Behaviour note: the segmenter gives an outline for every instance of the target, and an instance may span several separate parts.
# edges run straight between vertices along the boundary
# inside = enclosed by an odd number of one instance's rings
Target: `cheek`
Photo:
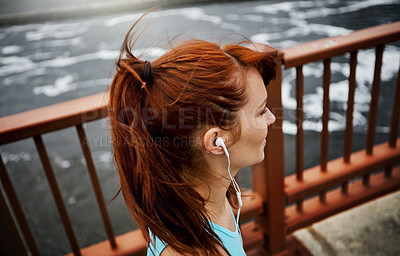
[[[248,119],[247,118],[248,123],[243,123],[242,130],[242,134],[241,136],[243,140],[243,146],[247,148],[247,150],[251,150],[250,151],[254,148],[254,149],[259,148],[262,144],[267,135],[267,122],[266,115],[259,116]]]
[[[257,129],[259,133],[263,133],[266,137],[266,135],[268,128],[268,120],[266,116],[262,116],[264,117],[260,118],[258,126],[258,129]]]
[[[265,138],[267,134],[267,125],[265,117],[260,117],[259,119],[258,117],[255,123],[254,129],[252,129],[249,133],[249,137],[251,138],[252,144],[260,145],[260,143],[262,143]]]

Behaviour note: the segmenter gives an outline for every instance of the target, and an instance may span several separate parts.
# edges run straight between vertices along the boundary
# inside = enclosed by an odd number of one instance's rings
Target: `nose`
[[[267,126],[270,126],[272,124],[276,121],[276,118],[268,108],[267,111],[266,120]]]

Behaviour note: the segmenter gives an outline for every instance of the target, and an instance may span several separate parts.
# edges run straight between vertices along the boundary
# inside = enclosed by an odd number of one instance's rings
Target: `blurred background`
[[[196,38],[225,43],[247,40],[268,44],[279,49],[322,38],[349,34],[355,30],[393,22],[400,20],[400,1],[380,0],[351,1],[339,0],[318,1],[314,0],[296,1],[201,1],[176,0],[154,1],[137,0],[133,1],[77,0],[66,1],[36,0],[1,0],[0,7],[0,117],[105,91],[114,73],[114,63],[125,34],[136,19],[149,7],[161,3],[161,9],[148,15],[141,24],[145,31],[135,46],[135,55],[145,54],[142,59],[152,60],[163,54],[169,47],[187,39]],[[58,255],[71,252],[32,139],[1,146],[0,151],[42,255]],[[43,135],[44,141],[80,245],[84,247],[106,239],[105,233],[74,127]],[[304,112],[305,146],[305,168],[319,164],[319,133],[321,129],[322,99],[322,63],[318,62],[303,66],[305,78]],[[345,55],[332,60],[332,83],[330,89],[331,109],[329,125],[330,135],[329,160],[342,156],[348,86],[349,56]],[[119,191],[119,182],[113,161],[107,119],[85,124],[91,149],[106,200],[110,200]],[[365,147],[366,133],[375,55],[374,48],[358,52],[357,87],[355,96],[353,152]],[[400,59],[398,43],[386,46],[383,58],[382,81],[377,126],[376,143],[385,141],[388,136],[394,88]],[[295,113],[296,104],[294,86],[295,70],[291,69],[283,73],[282,101],[285,109],[284,131],[285,135],[286,175],[294,173]],[[118,196],[115,201],[108,201],[108,207],[116,236],[136,228],[122,200],[122,196]],[[239,172],[239,182],[242,187],[252,188],[249,169]]]

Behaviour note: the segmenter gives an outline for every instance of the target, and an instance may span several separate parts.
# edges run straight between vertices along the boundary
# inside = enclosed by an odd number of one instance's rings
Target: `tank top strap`
[[[235,232],[238,232],[240,235],[241,233],[239,226],[239,225],[236,221],[236,219],[231,206],[229,203],[229,205],[231,212],[233,220],[235,224]]]

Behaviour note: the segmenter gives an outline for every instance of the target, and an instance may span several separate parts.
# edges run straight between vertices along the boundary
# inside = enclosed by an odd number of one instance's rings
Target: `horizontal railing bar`
[[[0,145],[1,145],[53,131],[65,128],[86,122],[97,120],[107,116],[107,98],[108,92],[105,92],[64,102],[16,114],[0,118]]]
[[[136,230],[120,235],[115,238],[118,245],[117,249],[111,249],[107,241],[103,241],[85,248],[81,248],[82,255],[90,256],[105,255],[113,256],[120,255],[126,255],[141,256],[145,255],[146,246],[146,242],[140,230],[136,228]],[[240,217],[241,221],[247,220],[260,214],[263,212],[263,206],[262,197],[252,191],[247,191],[243,193],[243,206]],[[246,251],[263,244],[263,240],[261,228],[252,221],[239,226],[243,237],[244,245]],[[71,252],[68,256],[74,256]]]
[[[325,202],[322,204],[317,196],[304,202],[304,210],[299,213],[294,205],[286,208],[288,231],[290,233],[333,215],[337,213],[342,212],[353,207],[374,199],[378,197],[395,191],[400,189],[400,168],[393,169],[393,175],[391,179],[386,178],[383,172],[375,175],[371,175],[369,186],[364,186],[362,180],[349,184],[348,194],[343,194],[340,187],[327,193],[327,197]]]
[[[400,138],[397,141],[397,148],[390,148],[387,142],[375,146],[373,156],[367,155],[365,149],[352,154],[352,159],[351,163],[345,163],[342,157],[328,162],[327,168],[327,172],[321,172],[319,166],[312,167],[304,171],[304,176],[302,181],[297,181],[295,174],[285,177],[285,185],[286,202],[291,203],[295,201],[318,193],[323,190],[328,190],[346,181],[374,170],[382,169],[389,165],[400,162]]]
[[[32,233],[18,198],[15,190],[10,179],[5,166],[0,155],[0,179],[6,194],[9,202],[13,210],[15,217],[17,220],[22,233],[30,251],[30,253],[34,256],[40,255],[39,250]]]
[[[363,49],[375,46],[381,44],[386,44],[395,41],[400,40],[400,21],[388,24],[382,25],[355,31],[347,35],[335,37],[326,38],[306,43],[281,50],[284,54],[284,62],[285,68],[288,68],[297,66],[323,59],[329,58],[349,52],[352,52],[359,49]]]
[[[69,217],[59,188],[46,151],[42,138],[40,135],[34,137],[34,141],[47,179],[53,196],[60,216],[65,230],[70,244],[75,256],[81,255],[78,242],[74,233],[71,222]]]

